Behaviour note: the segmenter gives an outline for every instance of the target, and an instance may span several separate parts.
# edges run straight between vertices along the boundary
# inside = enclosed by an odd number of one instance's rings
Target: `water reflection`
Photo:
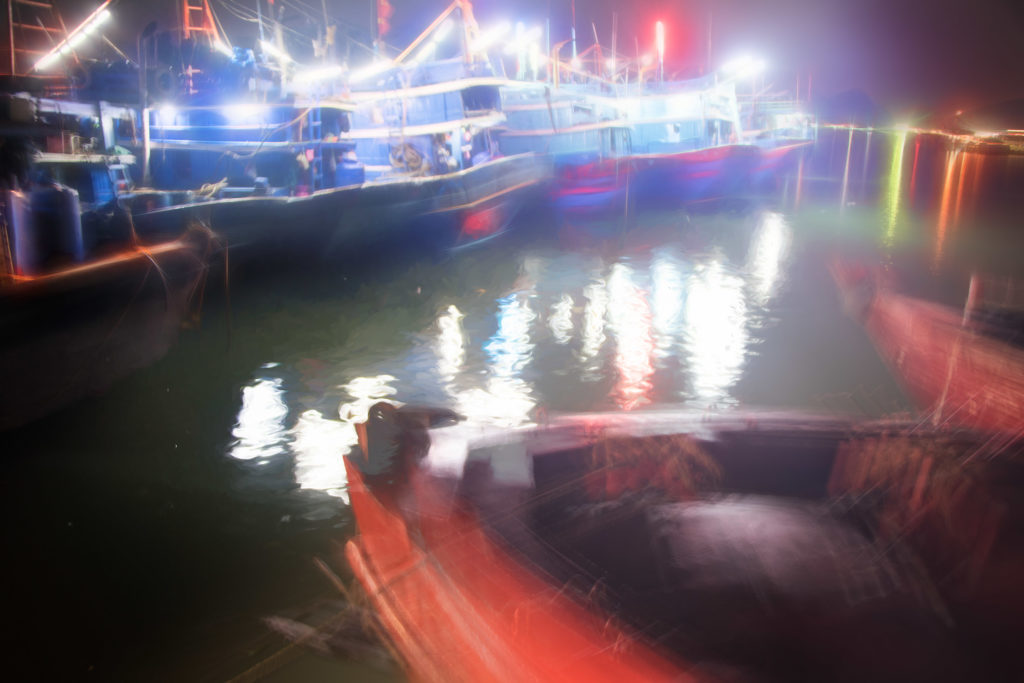
[[[895,239],[896,228],[899,215],[902,181],[903,163],[908,131],[902,130],[895,135],[891,167],[889,175],[886,210],[887,216],[887,227],[885,240],[886,246],[892,246]]]
[[[552,305],[548,319],[548,323],[554,339],[559,344],[567,344],[572,340],[573,326],[573,321],[572,316],[575,303],[571,295],[565,292],[556,303]]]
[[[674,249],[664,248],[656,251],[651,267],[653,323],[655,335],[655,355],[659,358],[665,358],[673,352],[682,323],[682,316],[686,290],[683,267],[679,257]]]
[[[465,361],[465,349],[466,343],[461,321],[464,315],[455,305],[449,305],[445,312],[438,319],[439,334],[435,346],[438,359],[438,370],[443,384],[450,395],[454,396],[455,389],[453,384]]]
[[[582,375],[584,379],[595,379],[601,368],[596,359],[606,339],[604,332],[605,326],[605,318],[608,306],[608,298],[606,284],[603,279],[598,278],[591,282],[584,288],[583,295],[586,302],[584,309],[584,314],[581,347],[579,351],[579,359],[582,366]]]
[[[534,346],[530,334],[530,328],[537,317],[530,307],[531,294],[527,292],[516,292],[499,300],[498,329],[484,346],[489,361],[488,376],[485,386],[473,388],[461,393],[458,398],[458,411],[471,420],[506,426],[516,426],[530,422],[530,415],[536,404],[532,386],[521,375],[532,358]]]
[[[946,153],[945,169],[937,225],[937,231],[935,243],[934,260],[936,264],[941,260],[945,247],[947,231],[949,226],[949,216],[954,176],[958,167],[960,149],[954,149]]]
[[[734,403],[728,391],[739,379],[744,362],[747,340],[747,309],[743,294],[743,280],[728,272],[717,259],[708,263],[697,266],[688,281],[688,294],[686,302],[686,349],[690,363],[692,387],[695,400],[700,404]]]
[[[747,272],[751,280],[751,287],[755,303],[764,308],[772,297],[779,283],[782,264],[788,252],[791,240],[791,230],[782,215],[774,212],[768,212],[760,220],[751,241],[747,258]]]
[[[292,448],[295,459],[294,473],[296,481],[301,489],[320,491],[348,502],[347,480],[342,457],[346,451],[347,433],[351,427],[339,421],[327,419],[317,410],[308,410],[301,414],[292,431]]]
[[[260,378],[242,390],[242,402],[232,434],[235,439],[230,448],[230,456],[239,460],[263,462],[286,451],[287,432],[284,424],[289,411],[283,397],[283,381],[279,378]]]
[[[652,387],[651,380],[654,370],[652,359],[655,346],[652,337],[652,316],[646,294],[633,281],[634,271],[629,265],[618,263],[613,266],[608,283],[608,314],[609,326],[615,341],[616,351],[614,358],[618,379],[612,394],[616,403],[623,410],[630,410],[650,401],[649,397]]]

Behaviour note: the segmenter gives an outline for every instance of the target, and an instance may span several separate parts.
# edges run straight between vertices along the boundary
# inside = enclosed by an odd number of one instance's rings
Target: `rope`
[[[396,168],[403,168],[413,175],[423,175],[426,171],[426,167],[423,156],[414,146],[408,143],[401,143],[392,147],[389,154],[389,160],[392,166]]]

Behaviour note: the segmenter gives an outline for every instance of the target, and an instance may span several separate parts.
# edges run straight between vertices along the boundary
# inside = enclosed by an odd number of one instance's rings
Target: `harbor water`
[[[162,359],[99,394],[1,437],[6,548],[2,582],[9,618],[9,660],[20,680],[177,681],[274,680],[404,680],[400,670],[383,659],[344,652],[331,658],[290,645],[265,619],[276,616],[307,624],[344,605],[345,597],[315,561],[320,558],[343,583],[352,584],[342,550],[354,532],[341,457],[355,442],[354,424],[377,399],[448,406],[472,420],[517,426],[565,411],[634,410],[665,403],[712,412],[764,406],[879,417],[912,412],[911,405],[861,329],[844,311],[828,270],[834,257],[877,264],[906,292],[962,306],[972,272],[1019,276],[1021,244],[1015,189],[1024,169],[1024,157],[966,151],[932,135],[822,128],[816,148],[768,196],[716,204],[584,217],[527,210],[503,237],[453,254],[409,254],[385,246],[361,258],[302,269],[247,271],[209,280],[201,319]]]

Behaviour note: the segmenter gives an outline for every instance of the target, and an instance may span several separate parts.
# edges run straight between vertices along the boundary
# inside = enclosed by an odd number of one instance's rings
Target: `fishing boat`
[[[1024,423],[1021,410],[1024,405],[1024,350],[1012,340],[1020,329],[1020,319],[1012,320],[1016,327],[1008,327],[1005,319],[992,309],[970,303],[967,313],[892,291],[870,269],[837,263],[833,268],[833,274],[849,311],[862,325],[882,357],[900,380],[915,403],[936,424],[949,422],[1015,435],[1021,433]]]
[[[201,225],[181,224],[162,238],[142,240],[132,219],[172,200],[166,193],[140,191],[132,185],[136,158],[128,149],[137,138],[138,111],[132,107],[77,97],[88,90],[86,60],[58,76],[46,70],[100,31],[98,27],[110,18],[109,1],[101,3],[80,25],[69,32],[50,2],[7,2],[11,59],[0,85],[0,211],[0,371],[5,383],[0,398],[0,430],[16,427],[105,389],[131,372],[152,363],[167,352],[184,324],[193,322],[214,239]]]
[[[676,409],[553,417],[514,430],[461,422],[449,411],[377,403],[357,430],[360,446],[346,458],[351,503],[360,534],[346,546],[346,555],[410,676],[426,681],[951,680],[1015,680],[1020,671],[1014,634],[1024,622],[1024,596],[1015,579],[1024,559],[1016,538],[1023,509],[1014,491],[1022,482],[1019,444],[990,459],[984,435],[932,431],[893,421],[867,423],[818,415],[760,412],[710,414]]]
[[[556,185],[551,195],[556,206],[571,213],[598,212],[624,207],[627,198],[647,207],[744,197],[772,189],[811,143],[808,121],[791,108],[783,110],[778,102],[761,102],[757,129],[745,129],[754,119],[742,116],[734,80],[715,74],[689,81],[649,83],[609,83],[593,78],[584,84],[511,86],[503,90],[508,121],[501,135],[503,149],[519,150],[530,149],[551,157]]]
[[[469,245],[500,234],[548,173],[535,154],[500,155],[490,130],[504,120],[497,88],[505,80],[496,77],[488,62],[463,47],[470,42],[445,39],[457,27],[468,36],[476,29],[468,3],[455,1],[415,40],[395,58],[381,58],[352,72],[324,65],[294,72],[290,80],[283,79],[275,100],[262,103],[242,102],[154,108],[148,111],[148,141],[155,177],[165,171],[174,182],[182,182],[174,169],[192,167],[191,187],[205,186],[210,196],[190,207],[170,207],[145,219],[146,233],[164,234],[187,217],[201,217],[234,248],[257,251],[277,259],[288,256],[328,258],[355,253],[369,245],[435,250]]]
[[[629,170],[630,128],[617,109],[608,105],[607,98],[594,99],[591,87],[572,83],[553,88],[547,84],[513,81],[502,88],[502,109],[507,119],[499,130],[500,147],[505,154],[532,152],[541,155],[550,163],[553,182],[547,198],[560,210],[572,214],[601,213],[623,207],[627,174]]]
[[[200,224],[171,239],[147,245],[132,239],[130,218],[127,212],[94,219],[111,230],[108,238],[85,249],[82,230],[89,213],[77,213],[77,194],[65,187],[49,187],[30,191],[6,190],[0,193],[0,242],[4,248],[0,276],[0,370],[6,387],[0,395],[0,430],[18,427],[88,396],[99,394],[134,371],[150,365],[168,352],[184,326],[197,322],[208,265],[217,239]],[[123,238],[109,238],[124,231]]]

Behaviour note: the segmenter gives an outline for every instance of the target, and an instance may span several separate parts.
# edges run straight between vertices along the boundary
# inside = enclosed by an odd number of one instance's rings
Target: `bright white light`
[[[571,64],[572,68],[577,69],[581,68],[581,60],[577,57],[573,57],[571,60]]]
[[[749,56],[744,56],[732,60],[723,65],[722,72],[726,74],[741,77],[745,77],[757,75],[765,69],[766,65],[763,59],[755,59]]]
[[[624,263],[617,263],[612,268],[608,281],[608,324],[615,341],[615,366],[618,377],[613,394],[620,408],[630,410],[649,402],[649,395],[652,389],[651,377],[654,373],[652,358],[655,346],[652,336],[652,318],[649,304],[645,292],[633,281],[634,269]]]
[[[476,52],[483,52],[507,34],[511,29],[511,25],[509,21],[504,21],[499,24],[478,34],[476,38],[472,43],[470,47],[471,51]]]
[[[450,305],[445,313],[438,318],[438,325],[440,332],[436,344],[436,350],[438,357],[438,369],[446,387],[450,389],[465,360],[465,336],[462,328],[461,319],[465,316],[456,306]]]
[[[300,417],[291,431],[292,440],[291,449],[295,457],[294,476],[301,489],[318,490],[348,502],[347,479],[342,457],[348,449],[343,446],[349,434],[350,426],[340,421],[327,419],[317,410],[307,410]]]
[[[585,372],[593,373],[600,370],[600,364],[592,362],[598,354],[606,340],[605,329],[605,321],[608,304],[608,293],[604,279],[597,279],[585,287],[583,293],[587,303],[584,308],[584,314],[582,336],[582,342],[579,354]]]
[[[558,344],[566,344],[570,342],[572,338],[573,328],[573,321],[572,317],[574,304],[574,301],[569,294],[563,294],[560,300],[553,305],[548,320],[549,327],[555,339]]]
[[[531,44],[528,58],[530,68],[534,73],[535,78],[538,71],[545,62],[545,56],[541,51],[538,43],[535,42]]]
[[[285,441],[286,433],[284,425],[288,410],[283,398],[283,381],[279,378],[270,379],[260,378],[253,385],[243,388],[242,403],[232,435],[237,439],[231,446],[230,455],[237,460],[265,460],[285,452]]]
[[[537,25],[527,30],[523,22],[517,22],[515,37],[506,46],[505,50],[506,54],[525,53],[529,50],[530,44],[539,41],[543,34],[543,29]]]
[[[605,60],[606,67],[610,72],[614,72],[616,69],[616,61],[614,57],[610,57]]]
[[[434,35],[431,40],[436,43],[442,42],[450,32],[452,28],[452,20],[445,20],[436,30]]]
[[[285,63],[293,61],[291,57],[286,53],[279,49],[274,45],[264,40],[260,40],[260,45],[264,53],[273,57],[279,61]]]
[[[217,40],[213,43],[213,47],[219,52],[229,57],[234,57],[234,53],[232,49],[221,41]]]
[[[660,59],[663,59],[665,52],[665,27],[663,21],[657,21],[655,26],[656,32],[656,48]]]
[[[169,105],[163,105],[157,110],[158,118],[158,125],[174,125],[177,113],[177,109],[173,106]]]
[[[33,68],[39,70],[49,67],[61,56],[65,56],[71,53],[73,49],[86,40],[91,33],[102,24],[110,19],[112,15],[109,10],[104,9],[70,34],[70,36],[38,61]]]
[[[747,262],[747,269],[750,274],[753,291],[757,303],[762,306],[767,305],[773,295],[780,276],[780,270],[790,245],[790,230],[781,214],[769,212],[763,218],[751,241]]]
[[[651,278],[652,284],[651,303],[655,345],[655,354],[660,357],[666,357],[671,354],[682,324],[683,305],[686,298],[685,279],[682,264],[676,254],[670,250],[656,252],[651,267]]]
[[[308,83],[338,78],[342,75],[343,71],[342,67],[337,65],[333,65],[320,68],[305,70],[297,73],[294,78],[295,82]]]
[[[231,125],[241,125],[247,123],[251,123],[260,118],[262,109],[259,105],[250,103],[242,103],[223,107],[221,110],[222,115],[228,120]]]
[[[685,336],[695,398],[702,403],[712,404],[732,401],[729,390],[739,379],[744,364],[748,337],[746,326],[748,313],[743,294],[743,281],[725,270],[719,262],[713,261],[698,267],[688,280],[685,308]]]
[[[386,60],[381,60],[351,72],[349,78],[349,82],[357,82],[377,75],[386,71],[393,66],[393,62]]]
[[[38,70],[42,70],[47,68],[57,61],[58,57],[58,53],[50,53],[38,61],[35,67]]]
[[[411,61],[414,63],[419,63],[431,57],[436,51],[437,47],[437,43],[433,41],[429,41],[418,51]]]

